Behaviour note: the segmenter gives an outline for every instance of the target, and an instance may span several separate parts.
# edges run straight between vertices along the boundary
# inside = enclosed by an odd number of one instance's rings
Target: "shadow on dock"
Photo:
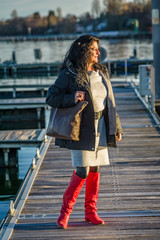
[[[17,220],[7,227],[14,227],[10,240],[25,239],[84,239],[107,239],[112,240],[116,239],[135,240],[139,239],[148,240],[159,239],[160,233],[159,223],[160,221],[160,194],[159,190],[160,180],[159,176],[160,170],[160,131],[159,127],[142,103],[136,95],[134,90],[128,82],[113,82],[113,87],[117,105],[117,110],[120,116],[124,132],[123,139],[119,144],[118,149],[109,149],[111,166],[101,167],[101,182],[98,203],[98,214],[104,219],[106,224],[97,226],[84,222],[84,201],[85,189],[83,188],[78,198],[69,221],[69,226],[67,230],[57,229],[56,222],[61,207],[63,194],[72,173],[70,151],[58,147],[54,145],[54,138],[50,144],[29,195],[22,210],[14,218]]]

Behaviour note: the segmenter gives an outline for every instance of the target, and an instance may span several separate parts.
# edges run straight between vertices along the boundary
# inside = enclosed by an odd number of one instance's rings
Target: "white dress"
[[[99,166],[104,165],[109,165],[109,158],[107,145],[106,134],[106,128],[104,120],[104,116],[100,120],[95,119],[95,131],[96,135],[95,144],[95,149],[94,151],[82,150],[71,150],[72,166],[75,167]],[[94,111],[97,112],[102,111],[105,107],[107,96],[107,90],[103,82],[101,77],[98,72],[92,71],[88,73],[90,81],[90,86],[92,94],[93,100]]]

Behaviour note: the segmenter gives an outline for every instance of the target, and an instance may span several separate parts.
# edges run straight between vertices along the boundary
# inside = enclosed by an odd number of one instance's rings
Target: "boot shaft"
[[[61,212],[69,213],[69,215],[72,211],[73,207],[80,192],[86,180],[87,179],[83,179],[78,176],[77,176],[75,171],[73,171],[73,173],[69,183],[64,193],[63,198],[63,203],[62,207]]]
[[[72,175],[71,179],[65,192],[64,193],[63,198],[63,202],[61,210],[61,212],[57,221],[57,225],[58,227],[66,229],[67,228],[70,215],[72,212],[73,207],[80,192],[86,180],[87,179],[83,179],[76,175],[75,170]]]
[[[90,172],[88,176],[86,181],[85,196],[85,211],[91,212],[93,211],[97,211],[96,204],[97,206],[98,195],[99,191],[100,177],[100,172],[96,173],[98,172]]]

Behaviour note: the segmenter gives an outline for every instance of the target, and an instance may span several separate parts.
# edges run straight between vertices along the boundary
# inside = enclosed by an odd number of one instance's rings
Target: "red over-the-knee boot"
[[[86,180],[87,179],[83,179],[76,175],[76,174],[75,170],[72,175],[71,179],[67,188],[63,196],[63,202],[61,210],[59,217],[57,221],[57,226],[61,228],[67,228],[68,223],[70,215],[72,212],[73,207],[80,192]]]
[[[94,224],[104,224],[104,221],[98,216],[97,211],[97,206],[96,208],[98,197],[99,188],[100,178],[100,172],[90,172],[87,178],[86,182],[85,199],[85,219],[87,222],[91,222]]]

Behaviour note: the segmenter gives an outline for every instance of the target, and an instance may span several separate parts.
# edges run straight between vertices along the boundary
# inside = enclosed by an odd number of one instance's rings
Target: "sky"
[[[33,14],[33,13],[38,11],[39,12],[41,16],[47,16],[49,10],[53,10],[56,12],[57,7],[61,7],[62,11],[62,16],[64,17],[69,13],[74,14],[78,16],[86,12],[91,11],[92,0],[0,0],[0,20],[5,20],[11,18],[11,14],[12,10],[16,9],[19,17],[24,17]],[[102,7],[102,4],[103,0],[100,0]]]
[[[82,14],[86,12],[91,12],[91,8],[93,0],[0,0],[0,20],[5,20],[11,18],[11,12],[15,9],[16,9],[19,17],[25,17],[31,15],[35,12],[39,12],[41,16],[47,16],[49,10],[54,10],[56,13],[56,10],[59,6],[62,10],[62,16],[65,17],[68,13],[73,14],[77,15],[75,16],[79,16]],[[103,0],[100,0],[101,8],[103,5]]]

